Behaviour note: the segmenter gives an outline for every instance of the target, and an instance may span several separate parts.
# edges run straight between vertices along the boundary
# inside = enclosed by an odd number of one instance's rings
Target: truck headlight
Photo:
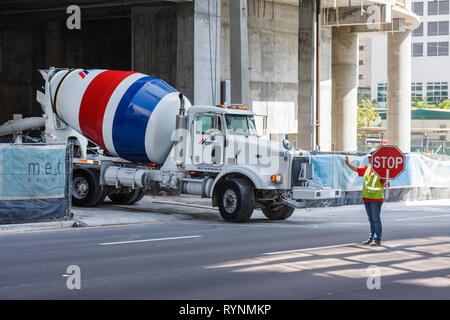
[[[271,181],[275,183],[282,183],[282,176],[280,175],[272,175],[271,177]]]

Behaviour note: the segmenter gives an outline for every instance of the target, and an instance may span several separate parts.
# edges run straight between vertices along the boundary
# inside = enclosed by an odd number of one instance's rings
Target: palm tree
[[[436,108],[436,106],[437,105],[428,103],[428,101],[424,99],[415,98],[413,102],[412,103],[412,108],[417,109],[423,109]]]
[[[445,100],[441,102],[438,106],[440,109],[450,109],[450,100]]]
[[[358,127],[370,127],[372,122],[376,120],[377,119],[379,115],[377,111],[375,109],[379,108],[379,104],[378,103],[375,99],[371,100],[369,95],[364,95],[362,99],[358,101],[358,108],[357,115]]]

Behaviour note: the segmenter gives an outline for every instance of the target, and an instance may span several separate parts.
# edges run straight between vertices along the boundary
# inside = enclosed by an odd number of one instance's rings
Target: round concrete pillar
[[[331,140],[332,134],[331,129],[332,113],[331,115],[332,99],[332,31],[330,27],[322,27],[321,30],[320,57],[320,111],[319,116],[320,122],[318,143],[321,151],[331,151]]]
[[[335,151],[357,151],[357,97],[358,75],[358,41],[357,34],[350,32],[350,28],[346,27],[334,27],[332,34],[332,133],[332,149]]]
[[[411,38],[410,31],[405,32],[395,32],[387,35],[387,41],[387,133],[387,143],[398,146],[401,151],[406,152],[410,152],[411,140]]]

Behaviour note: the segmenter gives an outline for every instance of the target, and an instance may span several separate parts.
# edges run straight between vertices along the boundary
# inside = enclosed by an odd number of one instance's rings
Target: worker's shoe
[[[381,246],[381,241],[376,240],[372,241],[369,245],[372,247],[379,246]]]
[[[370,239],[369,237],[369,239],[361,243],[363,245],[370,245],[373,241],[373,239]]]

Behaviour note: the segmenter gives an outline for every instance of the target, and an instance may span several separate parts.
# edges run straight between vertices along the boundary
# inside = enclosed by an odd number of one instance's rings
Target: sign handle
[[[387,169],[386,172],[386,197],[385,195],[386,202],[389,198],[389,169]]]

